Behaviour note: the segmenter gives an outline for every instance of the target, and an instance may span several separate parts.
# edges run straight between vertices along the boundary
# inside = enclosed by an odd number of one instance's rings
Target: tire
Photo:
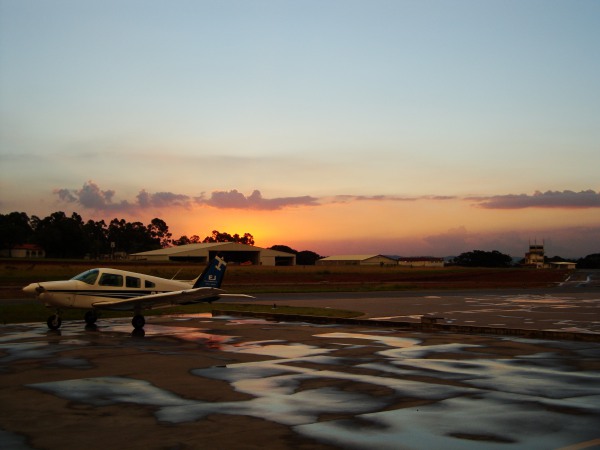
[[[87,325],[92,325],[96,323],[98,317],[97,316],[96,312],[92,310],[86,312],[84,318]]]
[[[62,321],[60,317],[56,314],[50,316],[47,321],[47,325],[50,330],[57,330],[61,327]]]
[[[144,328],[145,323],[145,319],[143,315],[139,314],[137,315],[135,315],[132,319],[132,324],[135,330]]]

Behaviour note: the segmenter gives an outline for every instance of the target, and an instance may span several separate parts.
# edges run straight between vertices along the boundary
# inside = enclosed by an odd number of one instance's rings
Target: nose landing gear
[[[57,313],[50,316],[47,320],[47,325],[50,330],[58,330],[62,324],[62,320],[59,315],[59,314],[58,310]]]

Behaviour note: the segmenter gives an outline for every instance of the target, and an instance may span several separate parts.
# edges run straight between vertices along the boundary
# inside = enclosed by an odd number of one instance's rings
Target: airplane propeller
[[[35,293],[38,295],[39,295],[45,292],[46,290],[42,285],[38,283],[38,285],[35,289]]]

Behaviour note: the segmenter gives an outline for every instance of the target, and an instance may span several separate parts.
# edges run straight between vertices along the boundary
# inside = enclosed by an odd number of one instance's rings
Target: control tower
[[[544,258],[545,254],[544,249],[544,244],[542,243],[541,245],[536,243],[532,244],[530,242],[529,247],[529,251],[525,255],[525,265],[532,266],[538,268],[544,268],[545,266]]]

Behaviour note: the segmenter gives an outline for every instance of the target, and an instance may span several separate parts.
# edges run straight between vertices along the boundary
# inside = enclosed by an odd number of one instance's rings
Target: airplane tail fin
[[[207,287],[212,288],[220,288],[225,274],[227,264],[224,259],[217,255],[209,264],[198,278],[194,281],[193,288]]]

